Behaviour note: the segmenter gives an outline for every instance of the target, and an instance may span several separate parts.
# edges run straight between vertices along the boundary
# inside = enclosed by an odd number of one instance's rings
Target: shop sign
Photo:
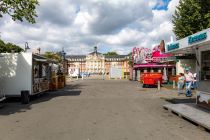
[[[179,47],[179,43],[174,43],[176,44],[171,44],[167,45],[167,47],[168,51],[175,50],[173,49],[178,49]]]
[[[189,44],[193,44],[193,43],[201,41],[206,39],[207,37],[207,33],[205,33],[207,32],[203,33],[193,36],[188,37],[188,42]]]

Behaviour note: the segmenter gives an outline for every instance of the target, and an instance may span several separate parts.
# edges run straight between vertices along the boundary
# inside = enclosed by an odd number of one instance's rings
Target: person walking
[[[106,72],[102,71],[102,80],[105,80],[105,73]]]
[[[182,94],[183,93],[183,89],[185,81],[185,77],[183,73],[181,73],[179,74],[178,83],[178,95]]]
[[[186,73],[185,75],[186,79],[186,95],[187,97],[191,97],[192,95],[191,86],[194,80],[193,74],[191,73],[189,68],[187,68],[185,69]]]

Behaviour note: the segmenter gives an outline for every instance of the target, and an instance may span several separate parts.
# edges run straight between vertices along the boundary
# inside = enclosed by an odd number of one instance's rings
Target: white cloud
[[[59,51],[64,47],[68,54],[85,54],[91,51],[93,46],[99,43],[102,51],[116,51],[125,54],[131,51],[132,47],[139,46],[150,47],[158,43],[163,39],[169,40],[171,34],[173,36],[171,19],[175,9],[175,6],[178,5],[179,0],[171,0],[168,6],[168,10],[154,10],[153,8],[160,0],[147,0],[149,1],[141,0],[64,0],[60,1],[56,0],[40,0],[40,5],[37,10],[38,16],[37,23],[32,25],[26,22],[14,22],[7,15],[0,19],[0,26],[1,38],[7,41],[15,43],[23,47],[25,42],[27,41],[32,49],[40,47],[42,51]]]

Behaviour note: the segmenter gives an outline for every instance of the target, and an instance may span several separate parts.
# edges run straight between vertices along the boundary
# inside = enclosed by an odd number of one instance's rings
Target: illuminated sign
[[[133,54],[132,52],[133,58],[133,60],[135,64],[140,64],[147,63],[152,60],[152,53],[151,49],[142,47],[140,48],[135,48],[137,47],[133,48]]]
[[[188,37],[188,43],[191,44],[204,40],[207,38],[207,33],[205,33],[207,32],[196,35]]]
[[[174,43],[176,44],[171,44],[167,45],[167,50],[170,51],[176,49],[180,48],[179,47],[179,43]]]

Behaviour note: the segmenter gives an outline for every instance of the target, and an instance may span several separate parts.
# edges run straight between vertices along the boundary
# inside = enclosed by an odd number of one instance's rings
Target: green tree
[[[4,14],[7,14],[11,16],[14,21],[17,20],[21,21],[21,22],[25,19],[27,21],[31,23],[35,23],[35,17],[37,17],[36,10],[35,12],[36,7],[38,4],[38,0],[0,0],[0,17],[3,17]]]
[[[61,62],[61,55],[60,57],[59,53],[51,52],[45,52],[44,56],[48,59],[51,60],[59,62]]]
[[[17,52],[18,53],[24,51],[22,48],[14,44],[10,43],[5,43],[4,41],[0,40],[0,53],[4,53],[8,52],[6,53]]]
[[[128,54],[129,58],[128,65],[131,67],[133,67],[133,63],[132,52],[131,52]]]
[[[119,55],[115,52],[108,52],[103,55],[107,56],[115,56]]]
[[[175,11],[175,13],[172,18],[172,22],[174,26],[173,30],[177,37],[177,39],[183,38],[190,35],[202,30],[210,27],[210,0],[180,0],[179,5]]]

